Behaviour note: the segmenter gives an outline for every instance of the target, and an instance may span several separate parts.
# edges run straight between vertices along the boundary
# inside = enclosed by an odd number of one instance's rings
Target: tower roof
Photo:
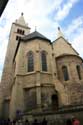
[[[25,23],[24,16],[23,15],[25,14],[21,13],[21,17],[20,15],[19,19],[16,20],[16,23],[22,25],[27,26],[26,21]]]
[[[36,31],[35,31],[31,33],[22,38],[22,40],[26,41],[29,40],[36,39],[36,38],[45,40],[50,42],[50,40],[43,35]]]

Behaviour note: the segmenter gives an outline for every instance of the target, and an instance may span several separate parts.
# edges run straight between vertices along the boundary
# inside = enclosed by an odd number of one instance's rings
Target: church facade
[[[60,30],[60,28],[58,28],[58,38],[54,41],[53,42],[41,34],[39,32],[35,31],[32,33],[30,33],[30,29],[26,24],[24,20],[23,14],[22,13],[21,17],[12,24],[9,40],[3,71],[0,87],[0,115],[5,117],[5,118],[9,117],[12,119],[16,117],[16,113],[19,111],[24,112],[34,112],[48,110],[46,111],[53,110],[57,110],[61,107],[69,105],[75,105],[82,104],[83,102],[83,60],[72,46],[64,37]]]

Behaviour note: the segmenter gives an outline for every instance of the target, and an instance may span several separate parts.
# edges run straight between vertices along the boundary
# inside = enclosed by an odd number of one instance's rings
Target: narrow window
[[[16,40],[18,40],[18,36],[16,36]]]
[[[22,34],[22,30],[20,30],[20,34]]]
[[[44,51],[41,52],[41,57],[42,67],[42,71],[47,71],[47,63],[46,52]]]
[[[17,29],[17,33],[21,32],[19,31],[21,30]]]
[[[22,38],[20,36],[16,36],[16,40],[20,40]]]
[[[17,33],[23,35],[24,35],[24,32],[26,31],[19,29],[17,29]]]
[[[62,69],[63,74],[64,78],[65,81],[69,80],[68,70],[66,66],[63,66]]]
[[[23,36],[25,32],[25,31],[23,29],[22,34]]]
[[[76,67],[79,79],[81,80],[81,76],[80,67],[78,64]]]
[[[28,72],[30,72],[34,71],[34,59],[33,52],[31,50],[28,54]]]

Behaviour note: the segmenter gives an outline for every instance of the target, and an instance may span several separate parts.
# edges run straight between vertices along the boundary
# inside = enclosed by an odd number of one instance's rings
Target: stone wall
[[[22,116],[22,121],[25,121],[27,118],[31,124],[34,120],[35,119],[37,119],[40,124],[42,122],[44,118],[46,119],[48,124],[46,125],[66,125],[66,123],[67,119],[71,119],[72,121],[72,118],[76,118],[79,119],[80,123],[80,125],[83,125],[83,117],[82,113],[83,115],[83,110],[79,111],[81,110],[78,111],[74,110],[76,111],[71,111],[65,112],[65,111],[61,113],[55,112],[45,112],[39,113],[25,114]]]
[[[73,104],[77,103],[81,103],[83,99],[82,97],[83,89],[83,72],[82,61],[79,57],[70,55],[69,56],[65,55],[67,56],[63,55],[65,56],[59,57],[57,59],[57,65],[58,77],[60,81],[61,81],[65,88],[65,91],[66,89],[69,96],[70,103],[74,103]],[[64,78],[62,70],[62,66],[67,66],[69,78],[69,80],[65,81]],[[76,68],[77,65],[79,65],[81,70],[80,69],[81,76],[81,80],[79,79],[78,74]]]
[[[74,50],[76,49],[73,49],[72,45],[66,40],[62,37],[61,37],[57,39],[53,42],[53,47],[56,58],[57,57],[63,54],[67,54],[78,55],[78,53]]]

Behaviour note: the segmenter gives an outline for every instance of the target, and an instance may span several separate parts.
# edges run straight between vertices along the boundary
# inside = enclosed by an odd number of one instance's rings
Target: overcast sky
[[[53,41],[54,40],[57,38],[57,27],[60,26],[62,31],[63,32],[66,39],[71,43],[73,47],[77,50],[81,57],[83,57],[83,0],[9,0],[9,1],[0,19],[0,79],[1,77],[2,71],[7,47],[10,30],[12,23],[13,22],[20,17],[22,11],[24,14],[24,16],[25,20],[32,29],[31,32],[35,30],[35,26],[37,26],[37,30],[41,33],[46,36]]]

